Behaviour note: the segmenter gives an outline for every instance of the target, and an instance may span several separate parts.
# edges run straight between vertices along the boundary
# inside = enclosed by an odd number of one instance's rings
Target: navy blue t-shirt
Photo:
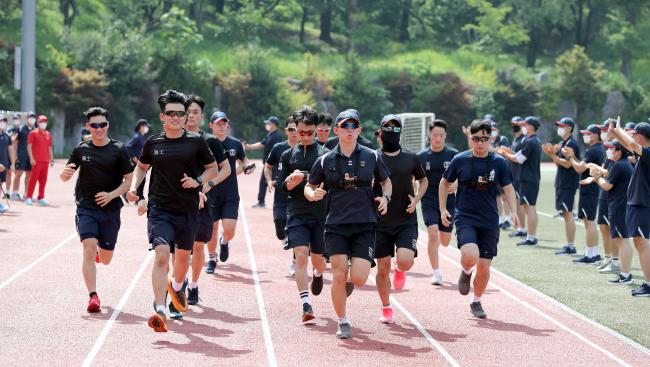
[[[569,189],[576,190],[579,185],[579,176],[577,172],[571,167],[567,168],[557,165],[557,172],[555,180],[555,189]],[[561,148],[568,147],[572,148],[576,159],[580,161],[580,149],[577,141],[573,137],[569,137],[569,138],[561,143]],[[563,154],[560,150],[557,154],[558,157],[565,159]]]
[[[525,140],[525,134],[520,134],[519,136],[514,138],[510,147],[510,148],[515,154],[521,150],[523,141]],[[509,161],[509,164],[513,178],[513,181],[519,181],[521,176],[521,165],[515,162]]]
[[[491,229],[499,226],[499,217],[496,199],[498,195],[497,184],[503,187],[512,184],[512,177],[506,161],[503,157],[497,154],[491,153],[485,158],[474,157],[470,149],[455,156],[443,176],[448,182],[459,181],[454,217],[454,222],[458,224],[471,225],[475,227]],[[470,182],[478,179],[480,177],[485,177],[488,183],[487,188],[482,190],[477,189],[471,186]]]
[[[9,148],[12,144],[11,136],[3,131],[0,135],[0,164],[4,165],[6,169],[9,169],[10,160],[9,157]]]
[[[605,150],[601,142],[596,144],[589,146],[585,152],[585,157],[583,162],[588,163],[593,163],[597,165],[601,165],[605,162],[606,158]],[[593,195],[594,196],[598,195],[599,191],[599,186],[595,183],[585,185],[580,185],[580,195],[587,196]],[[581,180],[586,178],[590,176],[589,170],[585,170],[580,177]]]
[[[27,147],[27,143],[29,134],[34,128],[34,127],[31,128],[26,125],[22,125],[18,132],[17,143],[18,141],[17,153],[18,157],[24,157],[22,158],[28,157]]]
[[[440,181],[444,173],[454,156],[459,154],[458,150],[447,146],[444,146],[440,152],[435,152],[428,148],[419,152],[418,155],[428,181],[428,185],[426,193],[422,198],[423,205],[430,204],[438,206],[438,192]],[[455,201],[455,194],[448,195],[447,206],[453,205]]]
[[[282,140],[282,136],[280,130],[276,130],[268,134],[261,142],[264,146],[263,156],[262,159],[262,163],[265,163],[273,147]]]
[[[650,207],[650,148],[643,147],[642,150],[642,155],[637,157],[637,162],[634,168],[634,172],[629,185],[627,200],[629,205],[637,205],[646,207]]]
[[[609,190],[608,201],[608,210],[610,216],[624,215],[625,213],[627,201],[627,190],[634,171],[630,163],[628,162],[627,157],[623,157],[621,160],[613,162],[608,169],[608,176],[607,181],[614,186]]]
[[[130,158],[134,157],[139,159],[142,153],[142,149],[146,140],[144,136],[136,132],[133,137],[126,143],[126,147]]]
[[[272,180],[276,180],[276,186],[274,190],[274,200],[273,207],[278,207],[287,206],[288,198],[288,194],[279,188],[280,183],[281,182],[277,181],[279,168],[279,164],[283,153],[291,148],[288,143],[288,141],[284,141],[275,144],[272,148],[267,158],[266,159],[265,163],[272,166]]]
[[[521,144],[520,151],[527,159],[520,165],[519,180],[522,182],[540,182],[541,178],[540,171],[541,149],[541,143],[536,134],[529,137],[526,137]]]
[[[226,156],[229,162],[231,170],[231,174],[222,182],[218,185],[211,189],[208,193],[211,197],[219,197],[230,196],[239,198],[236,164],[238,160],[243,160],[246,156],[242,143],[238,140],[229,136],[228,136],[221,142]]]
[[[325,182],[327,206],[328,210],[325,224],[347,224],[376,223],[378,219],[378,214],[375,204],[371,185],[373,178],[377,181],[382,182],[389,178],[389,172],[381,157],[376,152],[357,143],[356,147],[351,156],[347,157],[341,153],[339,145],[333,150],[320,157],[315,163],[309,175],[308,183],[317,186]],[[345,178],[356,178],[357,187],[346,191],[341,185]]]
[[[609,192],[601,188],[599,192],[598,200],[603,200],[607,201],[608,199]],[[604,167],[607,171],[613,162],[612,160],[608,159],[604,162],[603,169]]]

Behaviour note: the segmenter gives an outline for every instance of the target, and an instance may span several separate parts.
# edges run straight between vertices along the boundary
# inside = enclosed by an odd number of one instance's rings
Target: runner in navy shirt
[[[30,111],[28,115],[27,124],[20,127],[17,133],[16,142],[17,142],[15,172],[13,186],[12,200],[23,200],[19,194],[20,180],[24,172],[25,176],[24,182],[25,188],[25,195],[22,196],[26,198],[27,188],[32,169],[27,150],[27,142],[29,134],[34,128],[36,122],[37,116],[33,111]]]
[[[496,185],[502,185],[512,212],[516,212],[516,198],[512,184],[511,173],[504,158],[488,149],[491,129],[489,121],[483,120],[474,120],[468,128],[474,149],[458,154],[453,158],[440,183],[439,198],[442,223],[449,226],[451,214],[445,208],[450,182],[459,181],[454,219],[456,225],[458,245],[461,251],[461,270],[458,286],[459,292],[463,295],[469,294],[472,269],[476,265],[476,276],[474,280],[474,294],[470,306],[473,316],[480,318],[486,318],[480,299],[487,286],[490,274],[490,265],[493,257],[497,255],[497,247],[499,236],[497,197],[498,193]],[[513,217],[514,224],[518,225],[517,218]]]
[[[264,165],[273,147],[282,140],[281,133],[279,129],[280,122],[276,116],[271,116],[263,122],[268,133],[266,137],[262,141],[252,144],[244,144],[246,150],[254,150],[263,149],[262,164]],[[258,198],[258,202],[252,208],[265,208],[265,196],[268,186],[263,170],[259,181]]]
[[[328,142],[332,124],[333,120],[332,116],[328,113],[320,113],[319,116],[319,121],[317,127],[317,137],[316,142],[324,146]]]
[[[526,220],[525,211],[520,202],[521,198],[519,196],[519,186],[521,175],[521,165],[513,161],[509,161],[510,168],[513,178],[513,186],[518,199],[518,210],[516,214],[519,218],[519,222],[522,226],[525,226]],[[521,150],[521,146],[526,137],[522,132],[519,123],[525,120],[517,115],[511,119],[512,130],[514,135],[514,138],[509,149],[515,154]],[[517,237],[527,237],[527,232],[525,227],[517,228],[512,232],[507,235],[512,238]]]
[[[440,219],[440,213],[438,199],[438,192],[439,184],[443,174],[458,151],[445,145],[447,133],[447,123],[442,120],[435,120],[428,126],[430,147],[417,154],[422,164],[428,183],[425,194],[421,201],[422,214],[428,233],[428,256],[433,272],[431,284],[436,285],[442,285],[442,275],[439,266],[439,258],[438,253],[440,244],[446,247],[450,244],[453,222],[448,226],[443,225]],[[450,186],[446,205],[449,212],[453,214],[455,202],[455,192],[458,184],[454,182]]]
[[[0,170],[0,189],[7,180],[7,172],[11,172],[13,170],[15,163],[15,159],[14,150],[12,144],[12,138],[7,132],[7,116],[0,112],[0,165],[4,168]],[[0,194],[9,192],[10,183],[6,183],[6,190],[0,190]],[[0,214],[8,210],[0,202]],[[9,199],[3,196],[0,199],[4,198]]]

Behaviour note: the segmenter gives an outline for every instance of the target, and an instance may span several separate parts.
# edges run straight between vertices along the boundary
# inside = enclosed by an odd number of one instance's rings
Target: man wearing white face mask
[[[617,265],[612,263],[614,259],[618,260],[618,247],[612,244],[611,231],[608,208],[608,200],[609,192],[601,187],[599,191],[598,202],[598,207],[597,222],[602,238],[604,253],[604,257],[603,261],[599,263],[597,268],[600,273],[617,273],[620,269],[617,270]],[[600,136],[604,146],[609,142],[608,123],[606,120],[602,125],[596,125],[600,130]],[[601,167],[595,167],[595,165],[588,165],[589,170],[601,168],[607,170],[613,162],[607,151],[608,157]]]
[[[0,113],[0,165],[3,169],[0,169],[0,187],[5,183],[7,172],[10,172],[15,162],[15,157],[13,153],[12,140],[10,136],[6,133],[7,127],[7,118],[4,113]],[[7,210],[0,202],[0,214]],[[7,190],[1,192],[7,192],[9,184],[7,182]]]
[[[39,185],[38,204],[42,206],[46,206],[50,203],[44,198],[48,172],[48,164],[51,166],[54,162],[53,158],[52,141],[50,134],[47,130],[48,118],[41,114],[38,118],[38,129],[32,130],[29,135],[27,140],[28,144],[27,149],[31,165],[33,171],[28,183],[27,194],[25,201],[25,205],[32,205],[32,200],[37,181]]]
[[[31,131],[34,130],[37,116],[35,112],[31,111],[28,113],[27,124],[19,127],[17,138],[17,153],[16,170],[13,183],[13,193],[10,198],[17,201],[22,200],[21,196],[19,194],[20,184],[20,180],[24,172],[25,173],[24,188],[26,194],[29,180],[31,174],[32,168],[27,150],[28,141],[28,137]]]
[[[580,186],[578,217],[584,221],[584,225],[586,238],[586,247],[585,255],[573,261],[576,264],[592,264],[602,259],[598,251],[598,233],[596,229],[595,223],[598,198],[598,188],[597,184],[593,183],[582,182]],[[600,166],[604,163],[606,155],[600,139],[600,130],[595,124],[591,124],[584,130],[580,130],[584,143],[588,145],[583,161],[578,160],[575,156],[572,148],[569,147],[563,148],[562,152],[569,160],[574,170],[581,175],[582,181],[590,176],[586,167],[590,163]]]

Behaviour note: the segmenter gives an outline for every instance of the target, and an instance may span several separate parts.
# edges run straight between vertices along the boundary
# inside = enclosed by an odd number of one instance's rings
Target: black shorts
[[[422,203],[422,213],[425,224],[428,227],[432,225],[438,225],[438,231],[444,232],[451,233],[453,229],[453,218],[454,210],[453,206],[447,205],[447,211],[453,216],[450,219],[451,222],[449,227],[443,225],[440,216],[439,207],[437,203]]]
[[[277,205],[279,206],[274,205],[273,208],[273,218],[274,220],[279,219],[284,219],[286,222],[287,216],[287,205]]]
[[[6,182],[6,175],[7,171],[6,170],[2,172],[0,172],[0,182]],[[6,164],[5,167],[8,171],[9,167],[8,164],[7,166]]]
[[[646,239],[650,238],[650,207],[646,207],[637,205],[628,205],[626,213],[626,223],[628,238],[638,237],[642,237]]]
[[[459,250],[463,246],[469,243],[473,243],[478,246],[480,253],[480,258],[485,259],[491,259],[497,256],[497,250],[500,232],[499,228],[493,228],[489,229],[477,227],[472,225],[457,223],[457,228],[456,232]]]
[[[396,248],[405,248],[414,252],[415,256],[417,256],[417,245],[418,231],[417,224],[408,224],[400,226],[377,226],[375,229],[375,258],[394,257],[396,252]]]
[[[17,156],[15,167],[16,170],[27,171],[31,171],[32,168],[30,162],[27,152],[25,152],[24,155],[20,153]]]
[[[580,195],[579,199],[578,218],[593,221],[597,218],[598,195]]]
[[[626,220],[625,216],[620,215],[618,216],[612,216],[609,218],[610,226],[611,238],[628,238],[628,229],[626,224]]]
[[[567,189],[557,188],[555,194],[555,209],[562,212],[572,212],[574,203],[575,195],[577,189]]]
[[[337,224],[325,225],[325,230],[324,237],[326,245],[326,251],[328,258],[334,255],[343,254],[352,257],[364,259],[370,262],[373,267],[375,266],[374,257],[375,227],[375,223],[357,223],[353,224]]]
[[[121,223],[120,218],[120,208],[107,210],[81,207],[77,207],[75,218],[76,229],[81,241],[91,238],[97,239],[99,247],[105,250],[113,251],[115,247]]]
[[[210,241],[212,237],[213,233],[213,223],[210,209],[207,202],[207,204],[204,208],[199,210],[198,215],[198,226],[195,238],[195,242],[199,242],[206,243]]]
[[[312,219],[290,218],[287,222],[286,231],[287,229],[288,247],[293,248],[301,246],[308,246],[311,252],[317,254],[325,254],[326,250],[324,235],[325,222],[324,220]]]
[[[215,196],[209,198],[210,205],[210,209],[212,217],[213,223],[222,219],[230,219],[237,220],[238,216],[239,202],[240,200],[238,196]]]
[[[147,225],[149,241],[153,249],[160,245],[170,245],[170,251],[173,252],[173,247],[190,251],[192,250],[198,227],[198,211],[192,211],[180,213],[169,212],[155,206],[150,206],[148,210],[148,221]]]
[[[519,199],[519,203],[522,205],[535,206],[538,196],[540,183],[536,181],[521,181],[519,184],[518,195]]]
[[[608,205],[607,200],[603,199],[599,199],[598,202],[598,206],[597,223],[600,225],[610,225],[608,210]]]
[[[517,180],[513,179],[512,184],[514,190],[516,195],[517,195],[518,197],[519,193],[520,180]]]
[[[505,194],[504,193],[504,191],[502,186],[497,184],[496,186],[498,194],[499,195]]]

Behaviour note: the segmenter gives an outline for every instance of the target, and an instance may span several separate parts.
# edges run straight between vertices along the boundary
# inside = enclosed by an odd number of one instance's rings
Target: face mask
[[[398,151],[401,147],[400,146],[400,133],[390,132],[386,131],[382,131],[381,138],[383,145],[382,149],[386,152],[390,153]]]
[[[525,127],[521,127],[521,131],[523,135],[527,135],[528,131],[529,130]]]
[[[20,119],[14,119],[13,122],[13,126],[17,127],[18,126],[20,125]]]
[[[35,118],[29,118],[28,121],[30,125],[35,125],[33,124],[37,121],[36,120]]]
[[[498,135],[498,131],[493,131],[495,130],[491,131],[491,136],[493,137],[497,137]]]
[[[142,135],[146,135],[149,131],[149,128],[146,127],[142,129]]]
[[[0,122],[0,130],[4,130],[5,129],[7,124],[5,123],[7,122]]]
[[[589,144],[591,139],[592,138],[588,135],[584,135],[583,137],[583,141],[585,144]]]
[[[614,152],[615,151],[607,149],[609,150],[606,151],[607,159],[613,160],[614,158]]]
[[[606,141],[608,141],[608,134],[604,132],[603,132],[600,134],[601,140]]]
[[[46,129],[47,125],[47,123],[39,123],[38,125],[40,130],[41,128],[42,130]]]
[[[565,129],[563,127],[559,127],[557,130],[557,134],[561,137],[563,137],[565,133]]]

